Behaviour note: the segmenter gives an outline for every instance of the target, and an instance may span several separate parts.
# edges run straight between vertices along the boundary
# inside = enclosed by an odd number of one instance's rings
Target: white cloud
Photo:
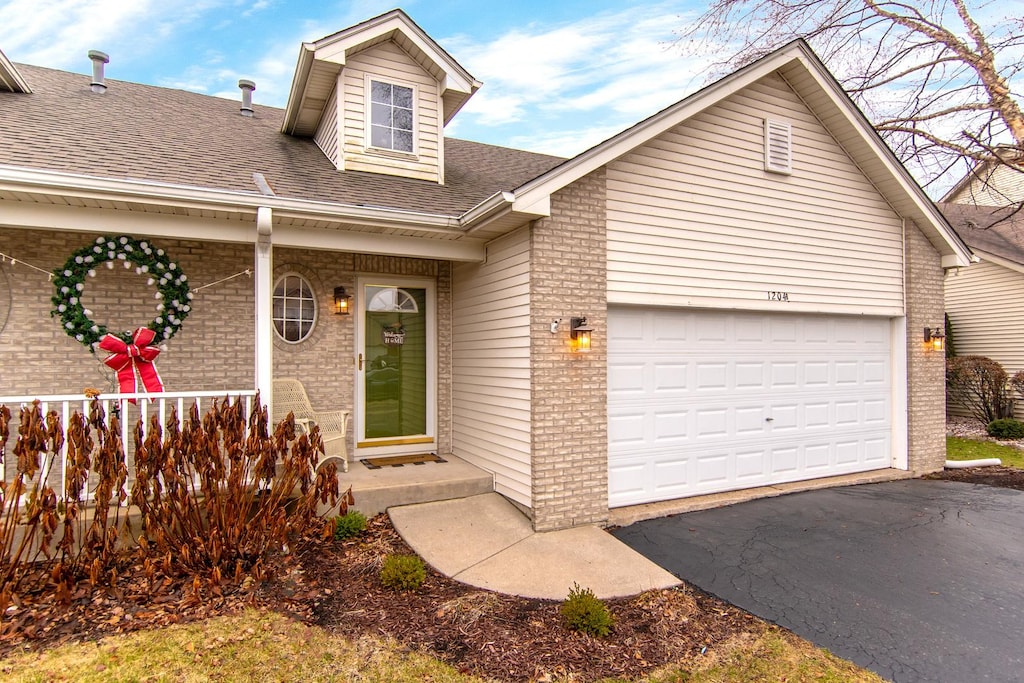
[[[0,6],[0,43],[8,57],[15,61],[46,65],[61,68],[89,66],[85,54],[89,49],[100,48],[117,36],[129,25],[161,12],[160,5],[149,0],[135,0],[129,3],[122,0],[92,0],[86,3],[79,0],[11,0]]]
[[[707,65],[703,60],[682,57],[673,47],[674,31],[685,23],[682,6],[661,4],[594,16],[555,26],[530,25],[512,30],[485,44],[464,36],[440,40],[484,85],[460,114],[459,132],[478,139],[564,155],[573,155],[669,105],[697,89],[706,77]]]

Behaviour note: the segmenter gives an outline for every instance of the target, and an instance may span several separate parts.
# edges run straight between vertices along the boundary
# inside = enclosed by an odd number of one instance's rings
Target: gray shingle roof
[[[257,193],[251,174],[261,172],[278,196],[453,215],[459,215],[496,192],[513,189],[559,164],[560,158],[450,138],[445,138],[445,184],[360,172],[338,172],[311,139],[297,138],[280,133],[283,110],[258,105],[258,90],[254,118],[239,115],[240,102],[183,91],[108,79],[106,94],[91,93],[88,76],[28,65],[17,65],[34,92],[30,94],[0,93],[0,164],[35,168],[119,179],[133,179]]]
[[[999,207],[978,206],[967,204],[941,203],[938,206],[949,222],[966,243],[973,249],[986,252],[1003,258],[1024,266],[1024,211],[1015,206]]]

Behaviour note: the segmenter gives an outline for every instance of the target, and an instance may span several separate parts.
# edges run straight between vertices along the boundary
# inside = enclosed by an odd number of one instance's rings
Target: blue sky
[[[484,85],[445,131],[456,137],[567,156],[578,153],[696,90],[707,81],[707,64],[685,58],[672,45],[675,31],[698,14],[705,3],[690,1],[528,0],[482,3],[478,0],[411,0],[399,5]],[[0,47],[10,60],[89,74],[88,49],[98,49],[110,54],[107,77],[237,98],[239,77],[256,81],[255,103],[283,107],[301,45],[397,7],[395,0],[317,1],[295,0],[201,0],[185,3],[163,0],[0,0]]]

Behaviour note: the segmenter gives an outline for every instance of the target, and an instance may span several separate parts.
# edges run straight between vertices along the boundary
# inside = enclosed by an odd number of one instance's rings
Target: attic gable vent
[[[792,171],[792,132],[790,123],[768,119],[764,119],[765,171],[789,175]]]

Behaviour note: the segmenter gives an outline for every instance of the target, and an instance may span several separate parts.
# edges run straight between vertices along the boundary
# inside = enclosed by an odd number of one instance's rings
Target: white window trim
[[[364,82],[364,150],[368,153],[409,159],[418,158],[419,154],[418,148],[419,126],[418,110],[419,106],[419,90],[416,84],[391,77],[367,73]],[[412,89],[412,151],[408,152],[375,146],[371,145],[372,127],[372,81],[376,81]]]
[[[271,326],[277,339],[287,344],[296,345],[309,341],[316,329],[318,322],[320,307],[315,290],[309,279],[300,273],[293,271],[288,271],[283,273],[274,280],[273,286],[271,292]],[[284,337],[278,329],[273,314],[273,307],[278,287],[283,280],[291,276],[299,278],[309,289],[312,296],[313,306],[313,316],[311,326],[308,333],[304,336],[297,340],[292,341]]]

